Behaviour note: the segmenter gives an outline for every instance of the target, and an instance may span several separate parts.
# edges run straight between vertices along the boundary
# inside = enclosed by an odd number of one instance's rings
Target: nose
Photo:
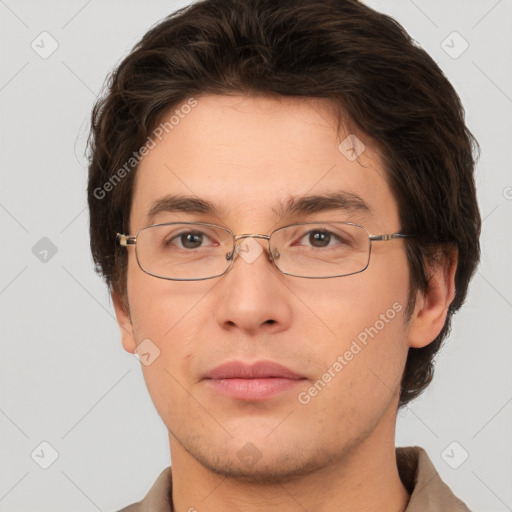
[[[259,331],[276,332],[286,329],[290,324],[292,316],[290,290],[282,281],[287,278],[272,264],[273,256],[268,249],[268,244],[261,239],[269,240],[267,235],[241,235],[237,240],[234,251],[228,257],[235,259],[229,272],[222,277],[221,281],[217,287],[218,299],[216,311],[216,319],[223,328],[231,330],[239,329],[248,333],[255,333]]]
[[[261,250],[257,247],[262,247],[263,252],[265,249],[260,244],[256,245],[251,239],[262,239],[270,241],[270,235],[254,234],[242,234],[234,237],[234,247],[232,251],[225,256],[227,260],[236,259],[238,254],[251,252],[256,255]],[[267,253],[269,261],[273,262],[277,258],[279,258],[279,254],[276,249],[270,249]],[[249,255],[243,259],[246,261]]]

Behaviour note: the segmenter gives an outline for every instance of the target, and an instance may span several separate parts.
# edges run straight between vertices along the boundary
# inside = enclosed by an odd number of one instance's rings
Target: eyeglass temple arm
[[[135,245],[136,243],[136,237],[132,236],[131,237],[123,234],[117,233],[116,238],[117,242],[118,241],[119,245],[125,247],[129,245]]]
[[[370,240],[373,241],[387,241],[400,238],[405,238],[414,237],[414,235],[405,234],[397,233],[393,233],[391,234],[373,235],[369,235]]]

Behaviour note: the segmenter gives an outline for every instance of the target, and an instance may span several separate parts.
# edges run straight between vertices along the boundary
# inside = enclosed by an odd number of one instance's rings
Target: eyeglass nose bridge
[[[270,242],[270,235],[256,234],[241,234],[239,235],[233,235],[233,250],[226,254],[226,259],[229,261],[234,259],[234,253],[240,249],[236,249],[241,246],[236,244],[239,241],[248,238],[257,238],[264,239]],[[268,259],[272,262],[277,258],[279,258],[279,254],[277,250],[273,252],[269,247]]]

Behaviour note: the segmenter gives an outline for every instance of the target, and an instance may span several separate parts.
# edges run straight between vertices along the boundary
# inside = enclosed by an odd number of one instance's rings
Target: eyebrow
[[[294,196],[282,202],[276,207],[272,208],[274,215],[279,218],[295,215],[305,215],[336,210],[341,210],[347,213],[371,213],[371,208],[363,199],[355,194],[344,191],[338,191],[333,193],[301,196]],[[157,214],[168,212],[177,212],[208,215],[218,217],[226,216],[226,212],[221,213],[213,203],[198,197],[179,195],[167,195],[155,201],[148,212],[147,216],[149,223]]]
[[[205,200],[196,197],[188,196],[167,195],[155,201],[147,214],[148,219],[151,220],[158,214],[165,212],[178,212],[204,214],[208,214],[212,215],[216,214],[216,209],[213,204]]]
[[[299,196],[290,198],[276,209],[272,209],[278,217],[283,217],[300,214],[305,215],[335,210],[341,210],[347,213],[371,213],[371,209],[367,203],[360,197],[355,194],[344,191],[338,191],[326,194]]]

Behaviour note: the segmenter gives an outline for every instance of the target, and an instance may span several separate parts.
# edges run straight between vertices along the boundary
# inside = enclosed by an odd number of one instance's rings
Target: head
[[[96,266],[111,290],[126,350],[132,352],[147,338],[157,347],[161,355],[143,371],[152,398],[171,435],[192,455],[212,469],[225,465],[244,475],[250,470],[236,454],[248,443],[266,448],[260,467],[294,471],[317,466],[358,444],[385,418],[389,419],[426,388],[433,378],[433,359],[449,331],[451,315],[461,307],[479,257],[480,222],[473,176],[477,143],[465,125],[463,108],[456,93],[437,65],[407,34],[397,22],[354,0],[272,1],[205,0],[179,11],[152,28],[112,74],[105,93],[93,110],[90,142],[89,197],[91,246]],[[236,233],[268,233],[292,222],[353,221],[375,234],[402,232],[415,237],[373,244],[369,267],[359,274],[328,279],[305,279],[282,274],[266,256],[248,263],[239,257],[224,276],[204,281],[171,281],[148,275],[139,268],[133,248],[119,247],[115,233],[133,234],[149,224],[167,222],[206,222],[221,225]],[[203,377],[216,365],[230,361],[272,360],[292,369],[304,379],[290,392],[256,403],[225,398],[206,386]],[[333,208],[327,197],[335,191],[363,201],[367,208]],[[181,201],[180,208],[147,215],[158,200],[170,194]],[[346,157],[344,141],[354,134],[365,146],[357,159]],[[297,444],[312,447],[292,456]],[[253,239],[265,251],[265,241]]]

